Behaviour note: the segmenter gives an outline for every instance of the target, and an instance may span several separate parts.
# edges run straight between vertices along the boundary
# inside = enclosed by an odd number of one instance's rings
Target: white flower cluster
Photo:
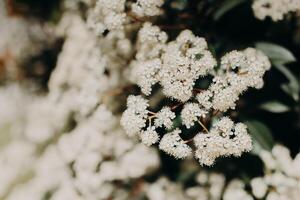
[[[227,117],[223,117],[212,126],[209,133],[205,134],[206,133],[200,133],[195,136],[194,141],[195,145],[197,149],[195,153],[196,158],[198,158],[201,165],[212,165],[217,157],[221,157],[233,155],[236,156],[240,156],[242,152],[249,151],[252,149],[252,142],[251,138],[248,134],[246,125],[239,123],[235,124]]]
[[[160,15],[161,13],[160,7],[163,5],[164,1],[165,0],[137,0],[136,3],[132,4],[132,12],[136,14],[138,16],[153,16]]]
[[[184,105],[184,107],[181,112],[181,116],[183,124],[188,128],[192,127],[193,126],[195,121],[198,121],[198,118],[203,117],[205,118],[207,111],[203,109],[200,108],[199,104],[195,103],[188,103]]]
[[[166,43],[167,37],[165,33],[159,30],[159,28],[148,23],[147,22],[139,32],[139,41],[140,45],[138,48],[138,52],[136,56],[137,60],[133,62],[132,76],[138,77],[136,81],[146,95],[151,94],[151,88],[155,83],[159,82],[163,88],[164,94],[167,96],[178,100],[184,102],[191,98],[195,82],[199,77],[207,74],[216,64],[216,62],[211,53],[208,51],[206,41],[202,38],[194,36],[192,32],[188,30],[182,31],[175,41]],[[150,53],[148,50],[151,48]]]
[[[203,170],[196,175],[196,185],[191,187],[191,186],[185,188],[184,185],[177,182],[173,182],[169,180],[165,177],[161,177],[155,182],[151,184],[146,185],[145,190],[146,195],[149,200],[222,200],[255,200],[245,189],[245,184],[241,180],[237,179],[231,180],[227,185],[224,175],[222,174],[211,172],[210,173]]]
[[[116,30],[123,29],[123,25],[126,19],[125,6],[126,0],[97,0],[96,5],[90,13],[88,17],[88,25],[89,27],[94,29],[97,34],[101,34],[106,30]]]
[[[234,124],[228,117],[223,117],[208,130],[201,121],[211,120],[215,112],[225,112],[229,109],[234,109],[239,96],[250,87],[260,89],[263,85],[263,74],[270,69],[271,65],[267,57],[261,52],[253,48],[248,48],[242,51],[231,51],[222,57],[218,68],[216,68],[217,62],[208,49],[205,39],[196,36],[189,30],[182,31],[175,41],[167,42],[167,34],[149,23],[145,23],[138,34],[136,59],[131,62],[130,80],[140,86],[142,92],[151,99],[152,89],[153,85],[159,83],[162,87],[161,91],[169,100],[179,101],[178,107],[182,107],[180,114],[181,124],[189,129],[198,124],[204,129],[195,136],[194,143],[197,148],[195,154],[201,165],[212,165],[216,158],[231,155],[240,156],[242,152],[251,151],[251,139],[247,132],[247,127],[241,123]],[[128,135],[143,135],[142,142],[148,145],[157,143],[160,135],[155,131],[163,122],[161,112],[168,112],[164,114],[165,120],[164,125],[166,129],[172,129],[172,122],[176,117],[179,109],[170,105],[166,106],[160,111],[155,113],[148,110],[148,101],[141,96],[129,96],[127,108],[122,116],[121,123]],[[179,137],[181,130],[175,129],[172,133],[167,133],[163,136],[159,145],[160,149],[177,158],[184,158],[190,155],[191,150],[188,144]],[[206,90],[195,87],[195,82],[208,75],[213,75],[213,80]],[[151,125],[153,117],[155,128]]]
[[[251,180],[252,193],[256,198],[261,199],[265,198],[267,200],[295,200],[299,199],[300,193],[300,154],[298,153],[294,159],[291,158],[289,150],[285,147],[281,145],[275,145],[271,152],[263,150],[260,154],[260,156],[263,161],[265,165],[265,175],[262,177],[257,177]]]
[[[223,200],[241,200],[239,199],[248,200],[254,200],[254,199],[245,189],[245,185],[243,181],[238,179],[234,179],[230,181],[225,190],[223,196]]]
[[[258,19],[262,20],[266,18],[266,17],[270,17],[274,21],[278,21],[283,19],[286,14],[290,12],[294,12],[300,10],[300,1],[298,0],[255,0],[252,6],[255,15]]]
[[[88,26],[94,30],[100,36],[104,31],[109,30],[107,31],[123,30],[126,24],[131,24],[128,22],[133,21],[140,17],[150,17],[160,15],[162,12],[160,7],[164,4],[164,0],[136,0],[136,2],[125,0],[97,0],[95,7],[90,9],[88,20]]]
[[[171,129],[173,125],[173,121],[172,121],[176,116],[174,112],[173,113],[169,107],[165,107],[163,108],[156,114],[156,118],[154,122],[156,127],[161,127],[163,126],[168,129]]]
[[[146,126],[146,121],[148,114],[147,108],[148,106],[148,102],[140,96],[129,96],[127,102],[128,109],[124,112],[121,121],[122,126],[125,128],[126,133],[131,136],[139,133],[140,132],[142,128]]]
[[[221,58],[221,62],[220,69],[215,77],[214,76],[213,82],[208,89],[212,92],[212,107],[217,110],[226,111],[231,108],[235,108],[236,102],[238,99],[240,94],[247,90],[249,87],[253,87],[259,89],[263,86],[263,76],[266,71],[270,69],[271,64],[267,57],[261,52],[252,48],[248,48],[243,51],[233,51],[227,54]]]
[[[248,134],[246,125],[240,123],[234,124],[234,122],[227,117],[223,117],[213,125],[208,134],[201,132],[195,136],[194,141],[195,145],[197,148],[195,154],[201,165],[212,165],[217,157],[226,156],[232,155],[240,156],[242,152],[251,150],[252,146],[251,138]],[[165,107],[156,114],[148,110],[148,101],[140,96],[128,96],[127,109],[123,114],[121,120],[121,124],[129,136],[139,135],[143,143],[149,146],[158,142],[159,136],[155,129],[164,125],[165,127],[170,129],[172,120],[176,117],[169,107]],[[177,158],[185,158],[191,155],[192,151],[190,147],[180,138],[181,129],[176,129],[171,132],[165,134],[160,141],[159,148],[169,154]],[[181,116],[184,124],[189,128],[194,122],[198,120],[198,117],[205,116],[205,113],[202,113],[197,104],[186,104],[182,111]],[[151,121],[152,118],[156,118],[153,125]],[[146,129],[147,121],[149,126]]]
[[[163,89],[164,94],[169,97],[184,102],[188,101],[192,97],[195,81],[211,72],[216,65],[216,61],[207,48],[206,40],[195,36],[188,29],[180,33],[176,40],[166,44],[167,37],[165,33],[159,30],[158,26],[153,26],[146,22],[143,27],[139,32],[138,41],[138,51],[136,56],[136,60],[132,62],[132,66],[131,79],[139,85],[143,93],[147,95],[151,94],[151,87],[155,84],[159,82]],[[271,65],[267,57],[261,52],[253,48],[249,48],[243,51],[232,51],[221,58],[221,67],[214,79],[208,91],[199,96],[199,101],[207,110],[211,107],[218,110],[225,111],[230,108],[234,108],[238,96],[249,87],[261,88],[263,84],[262,76],[264,75],[265,71],[269,69]]]
[[[225,186],[225,178],[223,174],[211,172],[212,173],[210,173],[203,170],[196,175],[196,181],[197,185],[192,187],[187,188],[186,191],[187,196],[193,200],[204,199],[219,200],[222,198],[222,194]]]
[[[186,200],[187,198],[184,194],[184,192],[182,186],[179,184],[174,183],[170,181],[165,177],[160,177],[157,181],[153,183],[146,186],[145,191],[147,198],[147,199],[152,200]]]
[[[192,153],[192,149],[186,144],[185,143],[180,136],[181,131],[179,129],[175,129],[175,130],[171,132],[164,135],[160,142],[159,147],[160,149],[164,151],[170,155],[174,156],[176,158],[180,159],[185,158],[191,155]]]

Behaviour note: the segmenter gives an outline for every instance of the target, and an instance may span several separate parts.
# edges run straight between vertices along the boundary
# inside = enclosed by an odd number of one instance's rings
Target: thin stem
[[[154,117],[150,117],[148,118],[149,122],[149,125],[151,128],[152,124],[152,118]]]
[[[151,128],[152,125],[152,119],[155,118],[155,114],[151,116],[148,116],[147,120],[149,120],[149,124]]]
[[[203,123],[202,124],[201,120],[198,120],[198,121],[201,126],[205,131],[207,133],[209,133],[208,129],[207,129]]]
[[[149,114],[156,115],[156,113],[151,111],[148,111]]]
[[[141,22],[145,22],[146,20],[137,16],[132,12],[128,12],[127,15],[128,16],[133,19],[133,21]]]
[[[214,110],[212,114],[212,116],[215,116],[219,114],[221,112],[218,110]]]
[[[173,111],[180,106],[184,104],[182,103],[183,102],[179,103],[170,107],[171,110]]]
[[[192,142],[194,138],[190,138],[192,139],[185,140],[184,143],[186,144]]]
[[[244,71],[246,72],[239,72],[236,74],[240,75],[244,75],[248,74],[248,71]]]

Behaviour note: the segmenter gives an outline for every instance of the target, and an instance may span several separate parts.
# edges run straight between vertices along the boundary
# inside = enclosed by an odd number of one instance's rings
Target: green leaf
[[[295,101],[299,101],[299,92],[293,88],[290,84],[282,84],[281,87],[282,90],[287,94],[292,97]]]
[[[287,49],[283,47],[276,44],[264,42],[260,42],[255,44],[256,48],[260,50],[266,54],[274,65],[276,63],[280,64],[284,64],[296,61],[296,59],[294,55]]]
[[[273,64],[289,81],[289,83],[287,84],[282,85],[281,88],[284,92],[291,96],[295,101],[299,101],[299,96],[300,88],[299,83],[297,79],[291,71],[285,66],[283,65],[285,64],[296,61],[296,59],[294,55],[287,49],[281,46],[271,43],[263,42],[259,42],[255,44],[256,48],[260,50],[267,55]]]
[[[271,101],[269,102],[263,103],[260,107],[261,109],[271,112],[276,113],[280,113],[289,111],[290,109],[287,105],[280,103],[282,102],[276,101]]]
[[[252,152],[256,154],[262,149],[269,150],[269,152],[272,148],[274,144],[274,141],[271,132],[268,127],[264,124],[258,121],[254,120],[250,120],[245,122],[245,123],[248,127],[248,128],[253,140],[253,143],[254,147]]]
[[[289,80],[289,84],[285,84],[281,86],[282,90],[292,97],[295,101],[299,101],[299,95],[300,87],[299,83],[297,79],[289,69],[285,66],[283,65],[285,64],[296,61],[296,59],[294,55],[287,49],[281,46],[272,43],[260,42],[261,43],[256,43],[256,48],[264,52],[269,58],[275,67]]]
[[[247,0],[225,0],[218,10],[215,12],[214,16],[214,20],[216,21],[218,20],[225,14],[236,7],[242,3],[246,1]]]
[[[300,88],[299,82],[292,72],[285,66],[281,64],[277,63],[274,64],[274,65],[289,81],[289,83],[282,86],[281,87],[286,93],[293,97],[294,100],[297,101],[299,100],[299,96]]]

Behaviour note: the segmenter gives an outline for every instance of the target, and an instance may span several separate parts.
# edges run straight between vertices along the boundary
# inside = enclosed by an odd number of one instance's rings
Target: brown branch
[[[239,72],[236,74],[240,75],[244,75],[248,74],[248,71],[244,71],[246,72]]]
[[[193,141],[194,137],[190,139],[184,141],[185,144],[189,143]]]
[[[181,103],[178,103],[170,107],[171,110],[173,111],[185,103],[179,102]]]
[[[140,22],[145,22],[146,20],[147,19],[143,18],[137,16],[132,12],[127,12],[127,16],[129,16],[133,21]]]
[[[196,88],[194,88],[193,91],[195,93],[200,93],[206,91],[204,89]]]

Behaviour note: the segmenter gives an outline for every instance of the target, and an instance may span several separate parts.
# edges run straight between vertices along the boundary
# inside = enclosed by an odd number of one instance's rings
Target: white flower
[[[121,118],[121,124],[129,136],[132,136],[137,134],[140,133],[141,129],[146,126],[146,121],[148,112],[147,108],[148,106],[148,102],[140,96],[136,96],[130,95],[127,100],[127,104],[128,108],[124,112]]]
[[[205,165],[210,166],[214,164],[216,158],[219,157],[222,152],[224,148],[223,145],[223,141],[224,139],[215,135],[200,133],[194,137],[194,143],[197,148],[195,152],[195,156],[198,160],[200,164],[201,165]]]
[[[267,195],[266,200],[282,200],[283,197],[281,195],[274,191],[272,191]]]
[[[117,49],[118,53],[126,58],[129,58],[131,56],[133,48],[132,49],[132,44],[130,40],[126,38],[125,38],[118,40],[116,46],[117,44]]]
[[[151,44],[164,43],[167,41],[168,37],[166,33],[160,30],[161,29],[157,26],[152,25],[150,22],[146,22],[142,25],[144,26],[139,30],[138,37],[140,43],[143,44]]]
[[[160,58],[161,55],[164,51],[166,44],[165,44],[168,38],[167,34],[165,32],[161,31],[159,27],[155,26],[148,22],[147,22],[145,23],[144,23],[142,28],[140,29],[138,33],[137,50],[136,57],[137,61],[144,61],[151,60],[156,58]]]
[[[142,61],[139,62],[139,61],[132,63],[134,65],[132,71],[133,74],[134,72],[137,78],[136,83],[140,86],[141,90],[144,94],[149,95],[151,94],[152,89],[151,87],[159,81],[158,77],[158,73],[161,67],[161,63],[160,59],[152,59],[154,60]]]
[[[233,154],[236,156],[240,156],[242,152],[247,152],[251,151],[253,146],[252,145],[252,140],[249,134],[248,135],[247,127],[245,124],[241,123],[237,123],[234,128],[234,132],[235,138],[234,136],[233,140],[235,143],[235,147],[233,150]]]
[[[211,129],[209,133],[198,133],[194,138],[194,143],[196,147],[195,156],[199,161],[201,165],[212,165],[217,157],[228,156],[232,155],[236,156],[240,156],[242,152],[246,152],[252,150],[252,145],[251,138],[247,132],[247,128],[243,123],[238,123],[233,127],[232,121],[226,117],[216,122]],[[232,132],[232,128],[235,130]]]
[[[173,124],[173,121],[172,121],[176,116],[174,112],[173,113],[169,107],[165,107],[163,108],[155,115],[156,117],[156,119],[154,121],[156,127],[159,127],[164,126],[168,129],[171,129]]]
[[[141,115],[137,115],[133,109],[128,109],[122,114],[121,121],[120,119],[121,124],[125,130],[126,133],[130,136],[136,135],[136,134],[140,133],[142,128],[146,126],[146,121],[145,117]]]
[[[255,0],[252,6],[255,15],[258,19],[262,20],[269,16],[274,21],[278,21],[283,19],[285,14],[299,10],[300,10],[300,2],[297,0]]]
[[[254,200],[254,198],[249,194],[248,194],[244,188],[244,183],[239,180],[235,179],[237,180],[232,180],[228,185],[225,191],[224,192],[223,199],[226,200]]]
[[[213,95],[211,91],[207,90],[202,92],[199,93],[199,95],[198,93],[196,97],[199,104],[207,110],[209,110],[212,106],[212,104],[211,99]]]
[[[260,199],[264,197],[267,192],[268,188],[268,187],[263,178],[258,178],[260,177],[252,179],[250,185],[251,183],[252,192],[255,197]]]
[[[223,133],[225,133],[221,135],[233,135],[232,131],[233,125],[234,127],[234,122],[228,117],[223,117],[217,121],[214,125],[214,127],[221,131]]]
[[[141,144],[136,144],[133,149],[125,154],[120,159],[119,165],[117,165],[117,172],[118,170],[122,171],[125,176],[125,180],[128,180],[128,178],[137,178],[142,176],[155,170],[156,170],[160,163],[159,157],[155,150],[151,148],[149,148]]]
[[[136,3],[132,4],[132,11],[139,16],[153,16],[161,14],[160,6],[161,8],[162,4],[163,6],[164,0],[137,0]]]
[[[184,107],[181,112],[181,116],[183,124],[188,128],[189,128],[194,125],[194,122],[198,120],[199,117],[205,117],[205,116],[207,113],[208,112],[200,108],[199,104],[195,103],[186,103]]]
[[[148,101],[141,96],[137,96],[131,95],[127,98],[127,106],[128,108],[133,110],[135,113],[143,116],[148,113],[147,108],[149,105],[148,106]]]
[[[192,32],[188,30],[183,30],[179,35],[175,41],[168,43],[165,52],[162,56],[163,64],[162,70],[160,71],[160,75],[161,79],[160,82],[163,88],[165,95],[174,98],[183,102],[187,101],[192,95],[192,91],[196,80],[201,76],[206,75],[216,64],[216,62],[212,55],[207,49],[207,44],[205,39],[194,36]]]
[[[236,105],[235,103],[239,98],[238,94],[239,95],[236,91],[234,87],[229,87],[225,88],[216,93],[215,94],[213,98],[213,108],[224,112],[228,110],[229,108],[234,109]]]
[[[114,30],[122,28],[124,26],[122,26],[125,21],[126,14],[125,13],[119,14],[113,13],[108,14],[105,18],[104,23],[106,25],[107,29],[112,30]]]
[[[276,161],[270,152],[266,150],[262,150],[259,154],[260,157],[264,164],[266,168],[266,169],[271,170],[272,170],[276,169],[277,165],[276,167],[277,164]]]
[[[186,144],[184,142],[178,134],[182,132],[178,129],[175,129],[175,130],[171,132],[164,135],[160,142],[159,147],[160,149],[168,154],[173,156],[178,159],[182,159],[187,157],[191,155],[192,151],[192,149]]]
[[[228,53],[221,58],[221,69],[219,70],[218,75],[214,77],[213,82],[208,89],[213,93],[213,101],[212,99],[213,108],[224,112],[231,108],[234,109],[240,94],[250,87],[253,87],[258,89],[263,86],[263,80],[262,78],[265,72],[270,69],[271,65],[267,57],[261,52],[253,48],[248,48],[242,51],[233,51]]]
[[[234,50],[230,52],[225,54],[221,59],[221,66],[224,70],[233,69],[234,69],[245,66],[246,62],[244,56],[245,55],[241,52],[236,50]]]
[[[145,131],[142,131],[140,135],[142,143],[143,143],[148,146],[152,146],[151,145],[156,143],[159,139],[159,135],[158,134],[155,130],[155,127],[153,126],[148,127]]]
[[[97,34],[101,34],[106,30],[119,30],[123,29],[123,25],[125,21],[126,16],[125,9],[125,4],[126,0],[98,0],[95,6],[92,11],[89,12],[87,23],[90,28],[94,29]]]

